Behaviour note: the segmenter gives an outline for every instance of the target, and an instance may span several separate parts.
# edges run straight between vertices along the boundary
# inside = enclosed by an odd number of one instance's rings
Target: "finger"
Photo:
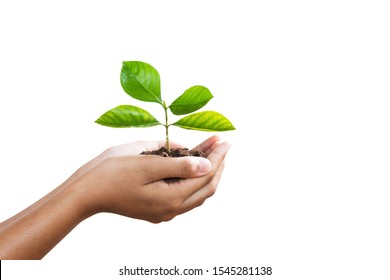
[[[222,164],[227,153],[230,147],[230,143],[226,142],[218,142],[213,145],[214,149],[208,157],[212,165],[211,171],[205,175],[201,177],[184,180],[170,184],[172,189],[181,197],[185,200],[187,199],[210,182],[215,174]]]
[[[210,148],[209,148],[211,151],[207,158],[209,159],[213,166],[215,171],[216,171],[223,162],[229,149],[230,149],[231,145],[229,142],[217,142]]]
[[[214,195],[221,177],[224,168],[224,164],[222,164],[218,169],[212,179],[207,185],[200,189],[185,200],[180,209],[178,214],[182,214],[202,205],[205,201],[207,199],[213,195]]]
[[[203,142],[192,149],[193,150],[198,150],[203,152],[207,155],[206,156],[210,153],[210,149],[216,142],[220,141],[220,137],[217,135],[213,135],[215,136],[210,137]],[[173,141],[170,141],[170,144],[171,148],[181,148],[185,147],[184,145],[177,143]],[[165,141],[159,143],[159,148],[163,147],[165,145]]]
[[[216,142],[220,141],[220,137],[218,135],[214,135],[192,149],[195,150],[199,150],[207,154],[205,155],[207,156],[210,154],[208,153],[207,153],[210,147],[212,147]]]
[[[200,157],[194,157],[190,156],[177,158],[173,158],[165,157],[144,155],[144,156],[139,157],[139,161],[141,170],[142,171],[148,170],[145,173],[146,183],[148,183],[168,178],[192,178],[202,176],[208,173],[212,169],[211,163],[208,159]]]

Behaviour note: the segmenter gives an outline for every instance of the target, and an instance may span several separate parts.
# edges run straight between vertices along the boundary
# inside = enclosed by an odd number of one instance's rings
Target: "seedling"
[[[210,91],[206,87],[198,85],[189,88],[180,96],[168,106],[161,96],[160,83],[160,75],[154,67],[146,63],[137,61],[125,61],[122,66],[120,78],[121,84],[125,92],[132,97],[141,101],[159,103],[165,111],[165,123],[159,122],[154,116],[144,109],[131,105],[121,105],[108,111],[95,121],[97,123],[106,126],[119,128],[128,127],[149,127],[159,125],[165,126],[165,148],[170,152],[169,131],[171,125],[191,130],[210,131],[226,131],[235,129],[231,122],[220,113],[212,111],[206,111],[193,113],[207,104],[213,97]],[[188,115],[173,123],[169,123],[168,116],[168,109],[175,115]]]

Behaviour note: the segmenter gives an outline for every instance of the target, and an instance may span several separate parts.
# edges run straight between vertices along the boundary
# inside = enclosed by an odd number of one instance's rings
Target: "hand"
[[[150,155],[138,155],[144,150],[159,149],[165,143],[151,142],[139,142],[119,146],[108,149],[85,167],[78,171],[77,188],[83,192],[87,206],[85,210],[87,216],[100,212],[109,212],[156,223],[169,220],[176,216],[202,204],[209,197],[214,193],[222,173],[224,158],[229,148],[229,144],[220,142],[218,136],[213,136],[195,148],[205,152],[207,159],[197,157],[167,158]],[[188,178],[167,184],[163,179],[173,177]],[[177,144],[172,144],[172,147],[177,147]]]
[[[224,159],[229,147],[228,143],[220,142],[218,136],[213,136],[195,148],[205,152],[207,159],[191,157],[177,158],[165,158],[157,156],[138,154],[144,150],[157,149],[164,143],[150,142],[139,142],[115,147],[109,149],[77,170],[69,179],[51,192],[24,210],[0,224],[0,259],[40,259],[47,253],[76,226],[86,218],[100,212],[110,212],[156,223],[169,220],[178,215],[199,206],[214,193],[222,173]],[[171,177],[180,177],[185,179],[169,184],[162,180]]]

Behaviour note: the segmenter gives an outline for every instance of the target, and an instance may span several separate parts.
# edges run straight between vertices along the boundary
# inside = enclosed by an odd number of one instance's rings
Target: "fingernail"
[[[210,172],[212,165],[211,167],[211,163],[208,159],[200,157],[196,157],[193,159],[197,161],[198,173],[198,175],[203,175],[208,173],[209,172]]]

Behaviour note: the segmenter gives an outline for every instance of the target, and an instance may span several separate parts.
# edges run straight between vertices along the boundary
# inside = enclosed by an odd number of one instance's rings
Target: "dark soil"
[[[204,153],[202,151],[196,150],[190,150],[187,148],[179,148],[171,149],[169,153],[165,147],[161,147],[159,150],[148,151],[144,151],[140,154],[145,155],[156,155],[164,157],[180,157],[189,156],[206,157]],[[163,180],[167,183],[170,183],[175,182],[180,180],[180,178],[167,178]]]

